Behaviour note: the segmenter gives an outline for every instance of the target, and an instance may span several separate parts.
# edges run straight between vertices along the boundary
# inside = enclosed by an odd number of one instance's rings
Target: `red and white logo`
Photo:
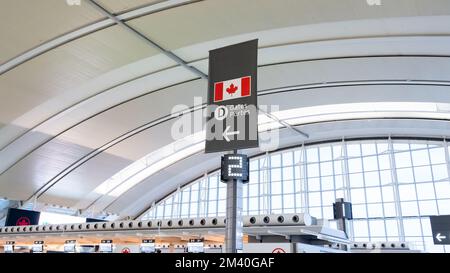
[[[235,99],[240,98],[247,97],[251,95],[251,76],[243,77],[215,83],[214,88],[214,102],[218,102]]]
[[[274,253],[286,253],[286,251],[282,248],[276,248],[271,252]]]
[[[21,217],[17,220],[16,225],[17,226],[27,226],[31,224],[29,223],[31,223],[29,218],[27,217]]]

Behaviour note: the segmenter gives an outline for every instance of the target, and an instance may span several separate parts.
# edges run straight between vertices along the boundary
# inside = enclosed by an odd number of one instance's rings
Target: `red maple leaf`
[[[236,86],[233,85],[235,84],[232,84],[226,89],[227,93],[232,94],[234,94],[238,89],[238,87]]]

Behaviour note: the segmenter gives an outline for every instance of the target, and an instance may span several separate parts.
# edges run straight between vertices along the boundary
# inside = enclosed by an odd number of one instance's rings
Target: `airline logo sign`
[[[257,124],[258,113],[257,106],[257,62],[258,40],[249,41],[221,48],[210,51],[209,58],[209,69],[208,102],[206,125],[206,137],[205,152],[209,153],[227,151],[250,148],[255,148],[259,146]]]
[[[214,92],[214,103],[230,100],[251,96],[251,76],[247,76],[243,77],[226,81],[219,82],[215,83]]]

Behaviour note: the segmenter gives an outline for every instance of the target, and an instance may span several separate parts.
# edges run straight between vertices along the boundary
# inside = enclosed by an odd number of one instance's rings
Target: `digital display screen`
[[[144,239],[141,244],[140,247],[140,252],[143,253],[155,253],[156,251],[155,244],[155,240],[153,239]]]
[[[43,244],[33,244],[32,247],[32,252],[35,253],[42,253],[43,251]]]
[[[222,156],[221,165],[221,180],[225,182],[232,180],[240,180],[245,183],[249,181],[249,158],[245,155],[235,154],[226,155]]]
[[[187,247],[188,253],[204,253],[204,244],[203,239],[190,239],[187,245]]]
[[[101,243],[99,246],[99,251],[103,253],[112,253],[113,251],[113,247],[112,243]]]
[[[75,253],[76,251],[76,247],[75,243],[68,243],[64,244],[64,252],[69,253]]]
[[[9,245],[4,245],[4,253],[13,253],[14,251],[14,245],[11,245],[7,244]]]
[[[140,252],[143,253],[155,253],[156,250],[155,245],[154,243],[142,243],[140,247]]]

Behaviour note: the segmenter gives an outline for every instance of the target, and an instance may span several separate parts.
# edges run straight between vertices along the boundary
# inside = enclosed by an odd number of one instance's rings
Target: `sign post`
[[[208,112],[207,119],[205,152],[210,153],[227,151],[232,153],[222,156],[221,169],[221,181],[227,183],[226,222],[225,247],[227,253],[237,253],[242,252],[243,246],[242,196],[243,184],[249,181],[249,166],[247,156],[236,152],[240,149],[255,148],[259,145],[258,139],[257,80],[257,60],[258,40],[250,41],[217,49],[210,51],[209,58]]]
[[[442,216],[430,216],[430,220],[432,231],[433,238],[435,246],[436,245],[450,245],[450,215],[444,215]]]

